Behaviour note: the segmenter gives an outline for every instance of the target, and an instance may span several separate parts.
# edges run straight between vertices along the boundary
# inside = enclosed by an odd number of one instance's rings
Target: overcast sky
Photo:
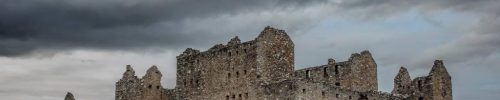
[[[175,57],[188,47],[204,50],[218,43],[227,43],[233,36],[238,36],[244,41],[253,40],[267,25],[285,30],[295,42],[296,69],[325,64],[328,58],[334,58],[338,61],[347,60],[351,53],[370,50],[378,65],[379,90],[388,92],[392,90],[393,79],[400,66],[407,66],[412,78],[427,75],[435,59],[442,59],[452,77],[454,100],[494,100],[500,97],[500,31],[500,1],[496,0],[0,0],[0,100],[54,100],[63,99],[66,92],[72,92],[78,100],[114,100],[115,82],[121,78],[127,64],[132,65],[141,78],[149,66],[158,65],[163,75],[162,85],[172,89],[175,85]]]

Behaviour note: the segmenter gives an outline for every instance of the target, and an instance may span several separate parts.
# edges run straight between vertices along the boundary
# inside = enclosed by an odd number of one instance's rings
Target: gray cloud
[[[237,35],[244,40],[252,39],[265,25],[276,26],[285,30],[293,37],[296,45],[297,61],[296,68],[326,63],[326,58],[334,56],[340,59],[348,59],[349,53],[358,52],[364,49],[370,49],[375,56],[380,69],[381,90],[391,90],[392,78],[400,65],[408,65],[413,76],[427,74],[433,59],[444,59],[447,66],[454,78],[455,99],[477,99],[483,97],[494,97],[490,93],[498,93],[499,91],[491,88],[483,89],[474,86],[496,87],[498,82],[493,78],[500,76],[491,70],[500,70],[496,67],[500,52],[500,29],[500,10],[499,1],[489,0],[332,0],[334,2],[297,0],[204,0],[200,1],[188,0],[36,0],[1,0],[0,5],[0,56],[16,57],[22,55],[38,55],[42,52],[47,52],[55,55],[54,60],[32,60],[4,61],[3,64],[16,63],[11,65],[2,65],[0,72],[1,85],[0,96],[15,99],[41,99],[50,100],[62,97],[67,90],[75,91],[76,98],[107,99],[113,99],[113,83],[121,76],[122,65],[138,63],[143,67],[133,67],[138,71],[142,71],[152,64],[168,65],[161,71],[167,74],[163,85],[172,87],[175,79],[175,56],[178,51],[168,51],[169,55],[142,58],[135,55],[121,56],[115,51],[128,50],[144,51],[157,48],[165,49],[190,47],[201,48],[207,48],[217,43],[223,43],[231,37]],[[413,11],[423,15],[430,15],[444,11],[472,14],[479,17],[470,18],[472,23],[459,23],[458,27],[450,27],[454,30],[462,32],[463,37],[443,44],[422,44],[408,46],[414,42],[424,42],[430,39],[438,39],[431,34],[415,35],[401,35],[397,30],[387,34],[363,34],[373,32],[365,28],[357,28],[364,23],[383,20],[395,16]],[[309,31],[326,19],[337,19],[349,19],[362,20],[353,28],[358,34],[318,34],[331,32]],[[81,49],[94,49],[111,50],[104,54],[95,54],[88,58],[86,54],[76,54],[77,58],[85,58],[67,61],[68,58],[59,58],[58,53]],[[479,79],[485,73],[494,82],[488,81],[482,83]],[[447,25],[425,18],[433,24],[442,27]],[[411,50],[424,48],[425,52],[416,52]],[[35,84],[42,87],[26,87]],[[53,85],[49,82],[65,83]],[[55,87],[61,87],[62,89],[51,90]],[[468,93],[469,89],[477,93]],[[76,71],[69,74],[68,70]],[[105,55],[110,51],[112,55]],[[103,55],[107,57],[93,57]],[[39,91],[30,91],[35,88]],[[168,60],[162,59],[170,56]]]
[[[474,14],[478,17],[469,20],[478,20],[476,21],[470,21],[476,23],[459,23],[464,27],[468,27],[468,30],[464,31],[464,29],[453,29],[468,34],[459,39],[429,51],[420,57],[415,59],[415,63],[411,66],[425,67],[431,59],[443,59],[448,60],[452,63],[463,62],[472,57],[484,57],[500,51],[500,29],[497,27],[500,27],[500,1],[494,0],[473,0],[475,1],[467,0],[346,0],[339,5],[341,9],[351,15],[359,16],[357,18],[368,19],[376,19],[389,17],[403,12],[416,11],[424,15],[426,14],[439,13],[442,11],[450,10],[456,12],[460,12]],[[436,22],[431,22],[435,24],[440,24]]]
[[[26,0],[22,1],[16,0],[4,0],[0,2],[0,38],[1,56],[15,56],[27,54],[39,49],[43,49],[60,50],[76,48],[85,48],[123,50],[152,47],[172,47],[186,45],[197,45],[194,43],[201,43],[206,42],[207,38],[219,38],[215,34],[196,33],[185,31],[191,28],[180,25],[187,19],[205,18],[225,14],[235,14],[242,12],[264,11],[270,9],[295,9],[322,1],[313,2],[305,0],[204,0],[200,1],[190,0],[92,0]]]

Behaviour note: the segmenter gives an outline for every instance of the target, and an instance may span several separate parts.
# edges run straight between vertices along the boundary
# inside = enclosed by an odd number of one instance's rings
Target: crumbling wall
[[[404,98],[400,96],[396,96],[389,93],[385,93],[374,91],[366,91],[364,92],[347,89],[332,85],[321,82],[313,82],[309,80],[300,80],[296,81],[298,87],[297,91],[293,91],[297,94],[295,100],[403,100]]]
[[[148,69],[146,75],[144,75],[142,79],[137,78],[137,76],[135,76],[135,72],[131,66],[127,64],[126,69],[126,70],[123,75],[122,79],[119,80],[116,84],[115,96],[115,100],[167,100],[165,95],[163,95],[165,91],[161,85],[161,77],[162,77],[161,73],[156,66],[152,66],[152,67]]]
[[[153,66],[147,70],[145,75],[142,78],[142,92],[141,99],[139,100],[164,100],[166,97],[163,92],[165,92],[162,86],[160,81],[161,81],[162,74],[161,73],[156,66]]]
[[[336,80],[337,79],[333,76],[336,74],[334,71],[331,70],[335,70],[334,67],[330,67],[329,65],[320,65],[322,66],[311,67],[298,70],[296,70],[294,75],[295,77],[295,78],[308,80],[316,82],[334,83]]]
[[[135,72],[133,68],[129,65],[126,66],[126,70],[124,73],[122,78],[117,82],[116,81],[115,98],[117,100],[138,100],[141,98],[142,92],[141,80],[136,76],[135,77]]]
[[[350,89],[357,91],[377,91],[378,84],[377,79],[377,67],[375,62],[368,51],[364,51],[360,53],[353,54],[348,61],[340,62],[336,63],[334,59],[329,59],[327,64],[315,67],[311,67],[302,69],[295,71],[295,77],[310,80],[316,82],[322,82],[341,87],[341,88]]]
[[[428,76],[418,77],[414,79],[412,83],[413,87],[414,94],[409,98],[412,100],[453,100],[452,92],[452,88],[451,77],[447,71],[444,65],[442,60],[435,60],[432,68]]]
[[[345,89],[322,82],[317,82],[307,79],[296,79],[292,80],[289,80],[271,84],[265,85],[262,87],[265,89],[263,97],[268,100],[284,99],[285,100],[404,100],[404,98],[400,96],[393,95],[389,93],[385,93],[373,91],[362,92]]]
[[[352,54],[348,61],[346,62],[348,67],[343,67],[345,68],[349,68],[350,70],[350,74],[345,77],[341,78],[341,84],[346,83],[343,85],[347,85],[347,89],[349,89],[357,91],[378,91],[377,69],[377,66],[370,52],[366,50],[360,53],[356,53]]]
[[[412,87],[412,81],[410,76],[406,68],[405,67],[401,67],[397,75],[395,76],[394,81],[394,87],[392,93],[395,94],[399,95],[406,96],[412,95],[413,91],[411,87]]]
[[[434,100],[452,100],[452,86],[451,77],[445,67],[442,60],[435,60],[432,68],[430,74],[429,72],[429,77],[430,77],[433,83],[432,85],[433,89],[432,87],[433,92],[432,92]]]
[[[293,77],[294,69],[294,45],[292,41],[285,31],[273,28],[268,26],[263,30],[256,39],[257,50],[256,48],[257,56],[257,76],[261,76],[258,80],[264,84],[268,83],[277,82],[290,79]]]
[[[177,57],[178,61],[177,85],[176,87],[181,94],[180,94],[179,98],[186,99],[224,99],[228,96],[243,94],[238,91],[250,90],[252,84],[255,84],[255,80],[257,80],[256,69],[256,57],[255,46],[253,41],[243,43],[239,43],[239,39],[235,37],[226,45],[217,45],[204,52],[200,52],[196,50],[187,49],[186,52]],[[219,97],[217,98],[208,98],[210,97]]]

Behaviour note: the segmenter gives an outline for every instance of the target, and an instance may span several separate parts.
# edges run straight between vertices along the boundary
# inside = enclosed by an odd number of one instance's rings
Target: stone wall
[[[401,67],[397,75],[395,76],[394,81],[394,87],[392,93],[395,94],[399,95],[406,96],[412,95],[413,91],[411,87],[412,87],[411,77],[410,76],[406,68],[405,67]]]
[[[122,78],[117,82],[116,81],[115,98],[117,100],[139,100],[141,97],[141,92],[143,88],[142,88],[141,84],[141,80],[136,76],[135,77],[135,72],[131,66],[129,65],[126,66],[126,70],[124,73]]]
[[[311,67],[295,71],[295,78],[302,78],[316,82],[323,82],[343,88],[358,91],[378,91],[377,72],[376,64],[368,51],[363,51],[360,53],[356,53],[352,54],[352,55],[348,61],[340,62],[336,63],[334,59],[329,59],[327,64],[315,67]]]
[[[453,99],[452,92],[452,88],[451,77],[444,66],[443,61],[441,60],[436,60],[428,76],[419,77],[415,78],[412,82],[412,87],[413,95],[408,99],[413,100],[451,100]]]
[[[258,80],[264,84],[268,83],[277,82],[290,79],[293,77],[294,69],[294,45],[292,41],[285,31],[272,28],[268,26],[263,30],[255,40],[257,47],[256,51],[257,53],[257,60],[256,58],[257,66],[257,75],[260,76]]]
[[[222,44],[215,45],[206,51],[201,52],[192,48],[188,48],[181,54],[177,58],[177,74],[176,87],[173,89],[164,89],[161,85],[160,80],[162,75],[156,66],[150,67],[142,78],[135,77],[135,71],[128,65],[122,78],[116,84],[116,100],[283,100],[384,100],[452,100],[451,79],[441,60],[436,60],[431,72],[426,76],[416,78],[412,81],[406,68],[402,67],[394,80],[394,89],[392,93],[384,93],[378,91],[377,66],[370,52],[366,51],[352,54],[348,61],[337,62],[333,59],[328,59],[326,64],[314,67],[311,67],[298,70],[294,70],[294,45],[289,36],[282,30],[267,27],[253,40],[242,43],[238,37],[232,38],[226,45]]]
[[[147,70],[147,73],[140,79],[135,76],[135,72],[130,65],[126,65],[126,70],[123,75],[122,79],[120,79],[117,83],[116,81],[115,99],[118,100],[166,100],[167,96],[163,94],[165,94],[165,90],[161,85],[160,81],[161,81],[162,74],[161,73],[156,66],[153,66]]]
[[[262,87],[265,89],[264,94],[265,99],[272,100],[280,99],[289,100],[403,100],[404,98],[400,96],[396,96],[389,93],[385,93],[373,91],[362,92],[345,89],[326,83],[313,81],[309,79],[297,79],[291,80],[284,81],[277,83],[265,85]]]

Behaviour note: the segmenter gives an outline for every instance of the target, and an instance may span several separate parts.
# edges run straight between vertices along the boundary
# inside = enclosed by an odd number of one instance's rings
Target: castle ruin
[[[346,61],[338,62],[333,59],[326,60],[324,65],[317,66],[296,70],[294,68],[294,44],[285,31],[273,28],[268,26],[253,40],[242,43],[238,37],[231,39],[226,45],[222,44],[218,44],[203,52],[188,47],[184,52],[177,57],[177,77],[175,89],[164,89],[160,83],[162,75],[156,66],[150,67],[142,78],[138,78],[130,65],[126,65],[126,70],[121,79],[116,84],[115,99],[118,100],[452,100],[451,77],[443,64],[443,60],[436,60],[428,76],[418,77],[412,80],[406,68],[402,67],[394,80],[394,90],[390,93],[378,92],[377,65],[369,51],[364,51],[352,54],[350,58]]]

